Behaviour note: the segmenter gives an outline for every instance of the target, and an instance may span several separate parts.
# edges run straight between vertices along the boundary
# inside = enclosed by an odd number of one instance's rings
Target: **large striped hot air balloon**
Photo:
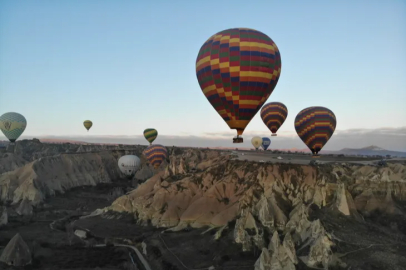
[[[336,118],[333,112],[327,108],[323,107],[316,106],[306,108],[299,112],[295,119],[295,128],[297,133],[301,139],[313,153],[313,157],[319,157],[318,153],[324,146],[332,136],[335,130],[336,126]]]
[[[262,107],[260,115],[264,123],[272,133],[271,137],[272,136],[277,136],[276,132],[277,132],[284,122],[286,120],[288,113],[287,107],[282,103],[278,102],[271,102],[266,104]]]
[[[164,146],[157,144],[153,145],[151,145],[146,148],[143,153],[148,161],[154,168],[158,168],[164,160],[168,158],[168,155],[167,150]]]
[[[24,131],[27,125],[27,122],[24,116],[18,113],[14,112],[9,112],[0,116],[0,128],[4,135],[8,138],[11,143],[14,143],[21,135]]]
[[[151,145],[153,141],[157,138],[158,134],[157,130],[152,128],[149,128],[144,130],[143,134],[145,138],[150,144]]]
[[[244,28],[235,28],[222,31],[210,37],[202,46],[198,54],[196,61],[196,72],[198,81],[203,92],[210,103],[231,129],[237,129],[237,138],[233,139],[234,143],[242,143],[243,139],[239,137],[244,131],[246,127],[273,91],[279,79],[281,71],[281,57],[278,48],[271,38],[260,32],[252,29]]]
[[[92,124],[93,126],[92,121],[88,120],[85,120],[83,123],[84,126],[87,130],[88,132],[89,130],[92,126]]]

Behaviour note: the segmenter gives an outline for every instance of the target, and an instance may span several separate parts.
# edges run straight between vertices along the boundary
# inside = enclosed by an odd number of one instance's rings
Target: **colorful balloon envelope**
[[[164,160],[168,158],[168,155],[167,150],[164,146],[157,144],[153,145],[151,145],[147,147],[144,151],[144,154],[147,160],[154,168],[158,168]]]
[[[261,110],[261,117],[264,123],[272,133],[271,137],[272,136],[277,136],[276,132],[277,132],[284,122],[286,120],[288,113],[287,107],[282,103],[278,102],[271,102],[264,105]]]
[[[11,143],[14,143],[22,134],[26,128],[27,124],[27,122],[24,116],[18,113],[14,112],[9,112],[0,116],[0,128],[4,135],[8,138]]]
[[[324,146],[332,136],[335,130],[336,126],[336,118],[334,114],[330,109],[323,107],[316,106],[306,108],[299,112],[295,119],[295,128],[298,135],[301,139],[307,146],[312,152],[314,157],[318,157],[318,153]]]
[[[270,145],[271,144],[271,140],[269,138],[265,137],[263,137],[262,139],[262,143],[261,147],[264,148],[262,149],[266,151]]]
[[[87,120],[86,119],[83,123],[84,127],[89,131],[89,130],[92,126],[93,125],[92,122],[93,121]]]
[[[252,144],[256,150],[262,145],[262,138],[260,137],[253,137],[251,141]]]
[[[158,134],[157,130],[156,129],[148,128],[149,129],[145,129],[143,133],[145,138],[150,144],[151,145],[153,141],[157,138]]]
[[[202,46],[198,54],[196,61],[196,72],[198,81],[203,92],[210,103],[231,129],[237,129],[237,138],[233,143],[240,143],[244,141],[238,136],[242,135],[246,127],[273,91],[279,79],[281,71],[281,56],[278,48],[271,38],[264,34],[256,30],[245,28],[234,28],[222,31],[210,37]]]

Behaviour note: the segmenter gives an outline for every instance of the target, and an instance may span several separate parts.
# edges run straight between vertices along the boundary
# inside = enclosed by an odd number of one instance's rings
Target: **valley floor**
[[[213,240],[215,230],[204,232],[208,229],[193,229],[176,232],[169,232],[149,226],[137,225],[131,216],[122,215],[119,219],[95,217],[77,219],[83,215],[87,215],[96,209],[111,205],[114,198],[110,196],[112,190],[118,186],[124,190],[130,186],[130,182],[122,181],[114,184],[104,184],[93,187],[80,187],[47,199],[44,206],[34,210],[34,215],[30,217],[20,217],[9,207],[9,223],[0,229],[0,253],[15,233],[20,233],[32,251],[34,259],[33,264],[23,269],[62,269],[91,270],[135,269],[132,260],[138,265],[138,269],[143,269],[135,253],[124,247],[115,247],[108,244],[112,242],[134,245],[143,253],[142,241],[146,244],[146,258],[152,269],[178,270],[189,269],[207,269],[212,266],[217,270],[245,269],[252,270],[256,261],[260,254],[260,249],[242,253],[240,246],[233,242],[233,224],[230,224],[231,229],[225,230],[219,240]],[[405,217],[372,215],[360,222],[344,216],[333,216],[326,207],[321,210],[313,209],[311,219],[320,218],[325,228],[333,237],[336,246],[334,252],[338,254],[351,270],[406,270],[406,221]],[[65,226],[74,220],[73,230],[80,229],[89,231],[88,239],[82,240],[66,232],[70,228]],[[296,267],[301,270],[309,269],[303,263]],[[106,247],[93,247],[97,245],[106,243]],[[4,266],[0,264],[0,269],[11,269]]]
[[[229,234],[218,241],[213,240],[214,231],[202,234],[206,229],[161,233],[164,229],[158,229],[151,226],[143,226],[135,224],[133,217],[123,216],[119,219],[105,219],[98,217],[78,219],[80,216],[89,214],[96,209],[109,206],[114,199],[109,197],[111,191],[118,184],[103,184],[96,187],[80,187],[47,199],[43,207],[35,209],[33,215],[29,217],[18,216],[12,208],[8,206],[9,218],[9,224],[0,228],[0,253],[15,234],[19,233],[30,248],[34,258],[32,265],[26,267],[23,269],[47,269],[51,270],[65,269],[88,270],[93,269],[102,270],[125,269],[133,269],[132,258],[138,265],[139,269],[143,269],[135,253],[131,252],[131,258],[127,248],[108,245],[104,247],[91,247],[100,244],[108,243],[112,241],[126,243],[125,239],[129,240],[142,251],[140,243],[144,241],[147,245],[145,257],[148,261],[152,269],[188,269],[207,268],[213,265],[218,269],[254,269],[254,263],[260,254],[258,250],[251,252],[242,252],[241,247],[233,243],[232,230],[225,233]],[[66,225],[74,220],[74,230],[79,229],[89,230],[90,234],[84,242],[66,231]],[[0,265],[0,269],[15,269],[8,268],[4,265]],[[128,183],[122,182],[119,186],[125,187]]]

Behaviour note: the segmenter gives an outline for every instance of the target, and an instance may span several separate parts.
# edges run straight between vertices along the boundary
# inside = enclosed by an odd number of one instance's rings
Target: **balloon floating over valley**
[[[148,162],[156,169],[162,164],[162,162],[168,159],[168,155],[167,150],[164,146],[157,144],[155,145],[151,145],[147,147],[144,151],[144,154]]]
[[[262,142],[261,146],[265,152],[267,150],[271,143],[271,140],[269,138],[265,137],[262,138]]]
[[[288,110],[286,106],[282,103],[278,102],[272,102],[264,105],[261,110],[261,118],[268,129],[272,132],[272,136],[277,136],[276,132],[278,131],[278,130],[282,125],[286,119],[288,114]]]
[[[85,120],[83,123],[84,126],[87,130],[88,132],[89,130],[92,126],[93,125],[92,121],[88,120]]]
[[[158,135],[158,131],[157,130],[152,128],[149,128],[144,130],[143,134],[145,138],[150,144],[151,145],[155,139],[156,139]]]
[[[14,112],[9,112],[0,116],[0,128],[3,133],[10,142],[13,143],[20,137],[25,130],[27,125],[27,122],[24,116],[18,113]]]
[[[246,28],[232,28],[215,33],[205,41],[198,52],[195,64],[195,70],[198,83],[204,96],[229,128],[236,130],[236,135],[233,139],[233,143],[243,143],[242,135],[255,115],[260,111],[260,117],[269,131],[270,136],[276,136],[287,119],[288,115],[288,108],[284,103],[272,101],[264,104],[270,97],[277,85],[281,74],[281,55],[275,42],[267,35],[257,30]],[[300,138],[316,157],[332,136],[336,127],[336,117],[330,109],[320,106],[304,108],[297,114],[294,124],[297,134]],[[148,163],[156,169],[165,161],[169,162],[168,151],[162,144],[152,144],[158,138],[158,131],[154,128],[146,128],[143,132],[144,137],[150,145],[142,152]],[[12,144],[22,135],[26,128],[27,122],[24,116],[15,112],[9,112],[0,116],[0,129]],[[129,178],[133,177],[141,165],[141,159],[135,155],[124,155],[118,159],[118,166],[121,172]],[[270,146],[272,141],[267,137],[254,136],[251,140],[253,146],[257,151],[261,147],[265,152]],[[89,120],[84,120],[83,125],[88,132],[92,128],[93,122]],[[277,145],[278,141],[275,139],[272,145]]]
[[[127,155],[120,157],[120,159],[118,161],[119,170],[129,178],[132,178],[135,174],[136,172],[139,168],[141,164],[141,160],[135,155]]]
[[[314,157],[319,157],[318,153],[324,146],[332,136],[335,130],[336,126],[336,118],[333,112],[326,107],[310,107],[306,108],[299,112],[295,119],[295,128],[297,133],[300,138],[312,152]]]
[[[254,136],[251,140],[251,142],[255,149],[258,150],[258,149],[262,144],[262,138],[257,136],[255,138]]]
[[[219,32],[210,37],[202,46],[198,54],[196,61],[196,73],[199,84],[203,93],[213,107],[231,129],[236,129],[237,133],[237,137],[232,141],[235,143],[242,143],[243,139],[240,137],[249,123],[272,93],[278,82],[281,72],[281,56],[278,48],[271,38],[259,31],[247,28],[234,28]]]

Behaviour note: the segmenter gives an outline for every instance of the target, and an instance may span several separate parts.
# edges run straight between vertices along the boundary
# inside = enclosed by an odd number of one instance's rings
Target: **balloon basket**
[[[271,134],[271,136],[277,136],[277,134]]]
[[[312,158],[320,158],[320,155],[313,155]]]
[[[236,137],[238,138],[233,138],[233,143],[243,143],[243,138],[241,137]]]

